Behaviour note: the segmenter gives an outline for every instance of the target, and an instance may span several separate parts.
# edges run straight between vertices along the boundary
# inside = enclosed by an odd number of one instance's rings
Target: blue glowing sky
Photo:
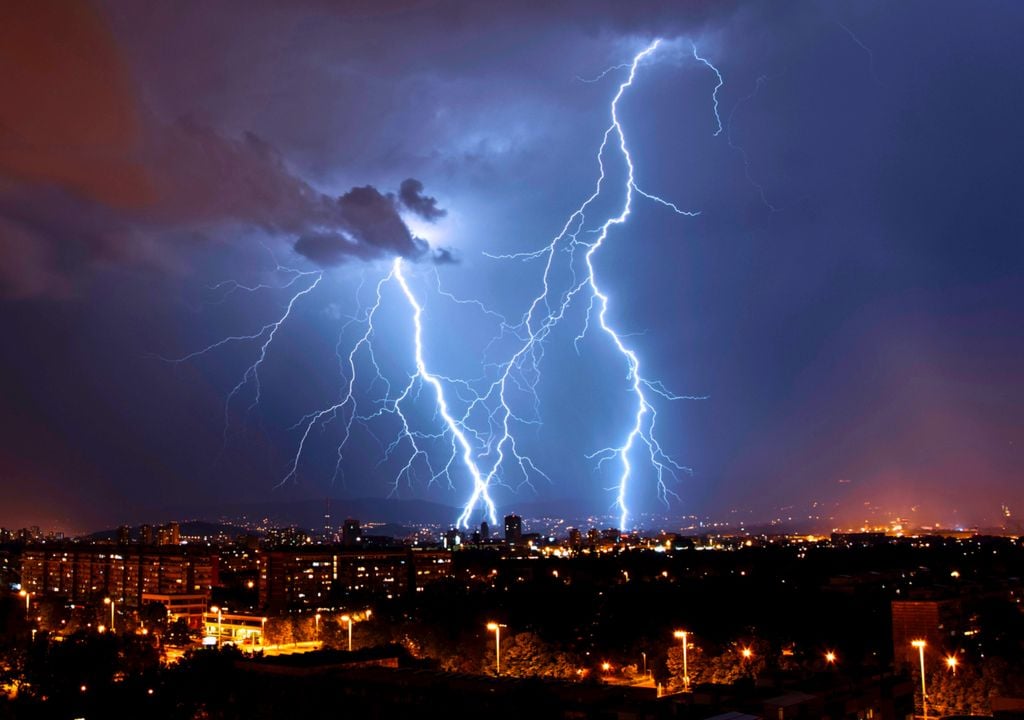
[[[635,195],[628,223],[613,227],[593,260],[613,324],[641,361],[644,376],[696,401],[655,399],[660,445],[689,472],[665,481],[672,496],[666,511],[649,464],[636,463],[627,498],[633,511],[761,520],[820,507],[852,523],[878,508],[926,523],[995,523],[1002,504],[1023,504],[1024,229],[1019,38],[1024,12],[1017,3],[708,4],[520,3],[503,10],[481,3],[184,3],[101,2],[19,10],[0,37],[0,183],[0,313],[9,339],[0,345],[0,525],[78,526],[149,518],[176,504],[396,495],[462,506],[473,488],[464,467],[432,482],[424,463],[400,475],[409,454],[400,448],[381,463],[397,428],[393,415],[354,428],[335,478],[339,422],[314,428],[294,476],[288,476],[306,415],[335,403],[345,387],[338,364],[365,329],[359,322],[397,256],[423,309],[423,353],[432,373],[467,380],[487,378],[515,352],[515,336],[492,342],[501,324],[468,298],[516,323],[541,288],[543,263],[488,258],[543,249],[593,190],[612,99],[629,68],[613,69],[662,37],[618,106],[640,188],[700,214],[691,218]],[[623,442],[635,404],[623,355],[594,327],[576,348],[589,300],[582,297],[546,339],[537,390],[538,423],[519,423],[515,440],[544,475],[506,473],[492,491],[499,512],[556,500],[588,512],[616,514],[616,472],[586,455]],[[396,394],[415,368],[411,309],[396,282],[388,282],[375,320],[374,355]],[[167,363],[230,336],[256,333],[317,279],[317,285],[297,300],[260,365],[260,406],[250,411],[253,383],[224,403],[260,352],[260,342],[230,343],[183,363]],[[608,186],[588,213],[593,228],[622,210],[623,158],[608,153]],[[408,418],[425,433],[441,430],[429,392],[411,395]],[[367,411],[383,391],[362,359],[356,394]],[[716,75],[692,56],[691,42],[721,73],[718,128],[713,103]],[[466,394],[448,382],[452,405],[465,406]],[[230,291],[229,281],[278,289]]]

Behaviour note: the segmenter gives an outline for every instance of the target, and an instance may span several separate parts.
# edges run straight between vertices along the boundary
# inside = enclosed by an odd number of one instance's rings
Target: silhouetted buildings
[[[346,547],[355,547],[362,541],[362,532],[359,520],[349,518],[345,520],[342,535],[342,544]]]

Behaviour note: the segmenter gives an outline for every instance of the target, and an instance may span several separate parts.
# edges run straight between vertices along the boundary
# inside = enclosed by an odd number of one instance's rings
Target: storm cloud
[[[128,520],[111,509],[180,495],[241,497],[276,484],[281,458],[294,452],[292,422],[337,393],[338,327],[367,302],[379,260],[398,255],[433,265],[408,274],[422,294],[428,359],[473,377],[481,360],[503,362],[501,341],[482,350],[495,331],[475,300],[515,322],[542,283],[539,265],[484,257],[533,253],[552,238],[593,188],[611,98],[624,75],[615,68],[655,37],[665,40],[619,105],[640,188],[700,214],[690,219],[637,195],[628,222],[613,227],[595,258],[610,320],[628,332],[646,371],[677,392],[711,396],[708,402],[671,404],[657,415],[673,452],[695,474],[672,486],[687,513],[733,517],[745,506],[764,519],[812,497],[823,516],[884,505],[887,490],[961,509],[958,517],[928,513],[927,522],[966,522],[1021,502],[1024,318],[1024,192],[1015,159],[1022,156],[1021,3],[1001,0],[984,4],[651,2],[525,0],[502,8],[463,0],[138,3],[125,0],[49,3],[14,0],[0,24],[0,300],[8,341],[0,343],[0,485],[7,489],[0,525],[63,503],[76,515],[89,503],[112,523]],[[568,497],[601,513],[610,501],[585,454],[616,440],[608,379],[623,376],[591,318],[585,338],[598,352],[576,355],[572,317],[545,348],[537,461],[559,475],[536,489],[540,499]],[[169,372],[137,360],[153,351],[176,357],[224,337],[253,332],[281,313],[287,285],[259,242],[284,266],[333,268],[316,290],[303,298],[266,359],[264,403],[248,417],[246,447],[231,446],[214,473],[208,470],[222,443],[223,404],[254,349],[244,341]],[[408,315],[386,292],[379,331],[382,363],[408,369]],[[374,437],[365,437],[367,452],[345,468],[353,497],[385,492]],[[321,498],[338,458],[311,461],[304,490]],[[209,286],[227,278],[265,289],[206,304]],[[711,106],[717,77],[692,57],[691,40],[721,72],[721,135]],[[415,487],[409,492],[451,503],[444,489]],[[607,153],[609,189],[624,169]],[[81,498],[66,499],[70,478],[80,479]]]

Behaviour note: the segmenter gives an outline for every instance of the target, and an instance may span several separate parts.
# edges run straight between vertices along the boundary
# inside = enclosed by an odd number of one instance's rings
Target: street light
[[[494,632],[496,637],[496,675],[500,675],[500,631],[501,627],[505,627],[505,625],[494,622],[489,622],[486,627],[488,631]]]
[[[352,650],[352,620],[351,616],[346,614],[341,616],[341,620],[347,623],[348,637],[348,651],[351,652]]]
[[[26,614],[30,612],[30,603],[31,593],[23,589],[19,593],[25,600],[25,606]]]
[[[113,633],[115,629],[114,608],[114,600],[109,597],[104,597],[103,603],[110,606],[110,629]]]
[[[268,617],[261,617],[261,647],[265,647],[266,643],[265,642],[265,628],[267,621]]]
[[[682,630],[678,630],[674,632],[674,637],[681,640],[683,661],[684,685],[684,690],[689,692],[690,686],[690,681],[688,673],[687,657],[688,635],[688,631]]]
[[[955,676],[958,664],[958,660],[955,655],[949,655],[946,659],[947,666],[954,676]]]
[[[216,644],[219,649],[221,644],[222,634],[222,609],[218,606],[212,606],[210,609],[211,612],[216,612],[218,617],[217,643]]]
[[[319,642],[320,635],[319,626],[319,622],[321,618],[321,613],[316,613],[314,617],[315,621],[315,640]]]
[[[825,654],[825,659],[828,664],[833,665],[836,663],[837,657],[835,652],[831,651],[827,651]]]
[[[751,658],[753,654],[751,647],[744,647],[741,652],[743,659],[747,660]]]
[[[924,653],[924,649],[926,645],[926,641],[921,639],[911,641],[911,646],[917,648],[919,653],[922,697],[922,715],[927,720],[927,706],[926,683],[925,674]]]

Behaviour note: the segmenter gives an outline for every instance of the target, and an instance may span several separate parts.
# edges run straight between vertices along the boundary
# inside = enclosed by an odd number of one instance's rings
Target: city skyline
[[[1024,149],[1015,122],[1024,103],[1014,25],[965,7],[869,4],[855,8],[703,6],[522,5],[495,20],[471,4],[407,5],[400,12],[364,5],[144,9],[114,0],[60,10],[21,7],[0,37],[6,103],[0,121],[17,139],[0,142],[0,314],[14,340],[0,347],[0,525],[88,530],[143,519],[172,507],[396,497],[450,505],[477,526],[492,492],[498,517],[525,505],[575,505],[578,513],[624,517],[624,531],[650,515],[726,518],[738,508],[763,524],[789,508],[842,508],[844,523],[872,514],[910,518],[921,526],[996,527],[1024,502],[1020,473],[1024,420],[1024,267],[1020,181],[1010,161]],[[542,358],[513,378],[515,463],[495,465],[499,421],[471,417],[470,380],[492,382],[529,334],[514,326],[547,280],[535,261],[493,257],[542,251],[591,192],[606,163],[609,179],[567,249],[601,236],[593,255],[572,255],[559,280],[569,288],[589,271],[592,286],[530,353]],[[653,397],[659,425],[630,433],[641,391]],[[383,426],[323,413],[352,397]],[[409,436],[396,445],[396,398],[407,381]],[[616,449],[634,441],[630,482],[623,484]],[[483,493],[465,458],[496,474]],[[373,349],[350,360],[374,318]],[[464,422],[442,422],[441,394]],[[1021,20],[1018,6],[995,3],[993,11]]]

